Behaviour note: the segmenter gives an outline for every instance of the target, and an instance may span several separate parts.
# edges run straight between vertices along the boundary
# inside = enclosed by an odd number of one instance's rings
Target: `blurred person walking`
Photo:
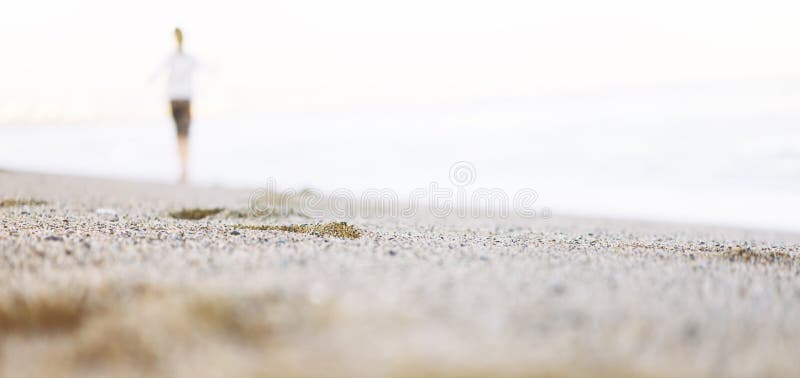
[[[177,130],[178,152],[180,160],[180,183],[186,183],[188,176],[187,172],[189,149],[188,142],[191,119],[191,106],[193,74],[197,68],[197,62],[193,57],[185,53],[183,46],[184,37],[181,28],[175,28],[174,33],[177,44],[177,50],[169,56],[154,76],[164,70],[168,70],[167,92],[170,103],[171,113]]]

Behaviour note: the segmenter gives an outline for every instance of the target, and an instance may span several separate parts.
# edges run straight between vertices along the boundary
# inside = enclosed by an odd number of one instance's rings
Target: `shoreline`
[[[607,223],[612,224],[623,224],[676,230],[685,229],[698,229],[715,230],[719,232],[729,232],[739,234],[751,234],[774,238],[800,241],[800,230],[766,226],[762,227],[697,221],[683,221],[642,217],[618,216],[584,213],[573,211],[558,211],[556,220],[595,224]],[[229,191],[241,195],[245,192],[250,193],[261,188],[256,186],[248,185],[237,185],[192,183],[184,184],[155,179],[144,179],[109,177],[91,175],[61,174],[43,171],[18,170],[0,167],[0,174],[12,174],[35,177],[45,177],[53,179],[80,180],[118,185],[148,186],[165,188],[169,190],[208,191]],[[523,222],[530,221],[511,216],[506,219],[501,219],[502,222]],[[330,198],[328,193],[322,193],[326,198]],[[456,219],[459,217],[451,216],[450,218]],[[542,221],[537,217],[534,221]]]

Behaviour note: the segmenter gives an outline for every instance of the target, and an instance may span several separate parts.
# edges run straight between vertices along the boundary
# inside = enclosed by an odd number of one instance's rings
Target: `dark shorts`
[[[191,121],[191,105],[189,100],[171,100],[171,108],[172,114],[176,127],[178,137],[188,137],[190,123]]]

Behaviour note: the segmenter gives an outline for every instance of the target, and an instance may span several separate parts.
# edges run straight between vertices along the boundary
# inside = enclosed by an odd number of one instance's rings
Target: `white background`
[[[448,166],[458,160],[471,160],[479,171],[475,186],[538,189],[542,205],[559,212],[799,229],[800,194],[800,45],[799,3],[790,1],[448,1],[357,1],[187,2],[33,1],[4,2],[0,7],[0,164],[4,168],[170,181],[175,178],[174,132],[167,116],[163,80],[151,84],[148,78],[173,47],[172,28],[184,28],[187,50],[202,61],[192,131],[192,179],[200,184],[257,185],[274,176],[282,186],[315,186],[323,189],[389,187],[402,192],[436,181],[446,182]]]

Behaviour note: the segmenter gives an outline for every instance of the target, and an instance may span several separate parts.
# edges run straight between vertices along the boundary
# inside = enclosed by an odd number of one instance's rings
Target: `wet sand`
[[[337,219],[329,214],[310,219],[300,210],[254,217],[247,209],[252,191],[117,181],[0,171],[0,377],[103,376],[250,376],[401,377],[424,376],[798,376],[800,367],[800,235],[693,225],[562,217],[555,208],[553,219],[440,219],[423,214],[410,218]],[[177,219],[172,216],[186,209],[217,209],[198,219]],[[301,227],[297,224],[342,221],[355,228],[342,231],[333,226]]]

